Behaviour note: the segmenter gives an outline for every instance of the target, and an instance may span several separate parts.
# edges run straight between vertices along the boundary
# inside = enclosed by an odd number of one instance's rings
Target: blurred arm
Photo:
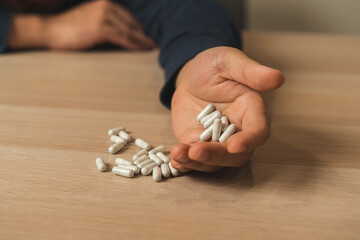
[[[145,31],[160,47],[160,55],[159,60],[161,65],[165,70],[165,83],[161,91],[160,96],[161,101],[166,107],[170,108],[171,99],[175,89],[175,80],[178,72],[185,63],[201,52],[212,47],[223,46],[241,47],[240,36],[227,12],[218,4],[214,1],[210,0],[155,0],[151,1],[145,0],[130,0],[127,5],[137,19],[143,24]]]

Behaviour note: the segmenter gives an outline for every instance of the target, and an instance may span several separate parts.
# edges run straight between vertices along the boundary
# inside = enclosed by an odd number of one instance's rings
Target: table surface
[[[287,82],[280,90],[263,94],[272,114],[272,135],[267,143],[256,151],[250,161],[243,168],[223,170],[212,174],[195,172],[156,183],[149,177],[141,176],[130,179],[113,175],[110,171],[104,173],[97,171],[94,158],[102,156],[110,169],[116,156],[130,157],[139,149],[132,144],[119,154],[111,155],[106,152],[110,142],[106,130],[121,125],[126,126],[132,136],[146,139],[154,146],[164,144],[168,150],[177,142],[172,132],[170,114],[158,101],[158,94],[163,82],[163,73],[157,62],[158,51],[145,53],[109,52],[61,53],[42,51],[0,55],[0,239],[143,239],[147,238],[174,239],[360,239],[360,36],[315,35],[294,33],[271,33],[249,32],[244,34],[245,53],[264,64],[279,68],[286,74]]]

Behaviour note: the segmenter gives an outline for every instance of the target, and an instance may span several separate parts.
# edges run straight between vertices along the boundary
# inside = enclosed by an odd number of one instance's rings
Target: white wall
[[[249,29],[262,30],[279,30],[302,31],[335,33],[354,34],[360,34],[360,0],[247,0],[246,4],[247,20],[247,26]]]
[[[360,34],[360,0],[218,0],[229,10],[238,26],[242,27],[241,22],[246,21],[245,25],[247,29],[253,30],[296,31],[318,32],[352,34]]]

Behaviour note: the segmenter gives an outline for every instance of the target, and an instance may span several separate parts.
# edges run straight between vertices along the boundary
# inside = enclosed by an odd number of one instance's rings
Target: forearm
[[[130,9],[135,15],[144,25],[146,33],[152,37],[160,47],[160,64],[165,70],[165,78],[166,82],[161,92],[161,100],[164,105],[170,108],[170,101],[175,88],[175,80],[176,76],[183,65],[199,53],[210,48],[221,46],[231,46],[240,47],[240,36],[227,13],[216,2],[207,0],[158,0],[154,1],[140,0],[132,0],[129,5]]]
[[[45,48],[49,46],[49,39],[46,28],[45,18],[41,16],[37,15],[13,14],[9,32],[8,43],[8,47],[11,49],[17,49],[38,48]]]

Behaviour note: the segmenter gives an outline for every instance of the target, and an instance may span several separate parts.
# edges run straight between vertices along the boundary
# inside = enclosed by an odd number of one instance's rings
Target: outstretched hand
[[[228,47],[218,47],[204,51],[188,62],[179,73],[177,81],[177,87],[172,100],[172,122],[173,130],[180,143],[174,146],[171,152],[172,166],[183,172],[194,170],[209,172],[216,171],[225,166],[232,167],[240,166],[247,160],[255,149],[266,141],[269,136],[269,124],[263,99],[258,91],[264,91],[273,90],[280,87],[284,81],[283,75],[277,70],[262,65],[248,58],[244,53],[237,49]],[[199,142],[199,136],[206,129],[195,119],[199,112],[210,103],[223,114],[228,117],[229,121],[237,125],[237,132],[224,143],[214,142]]]

